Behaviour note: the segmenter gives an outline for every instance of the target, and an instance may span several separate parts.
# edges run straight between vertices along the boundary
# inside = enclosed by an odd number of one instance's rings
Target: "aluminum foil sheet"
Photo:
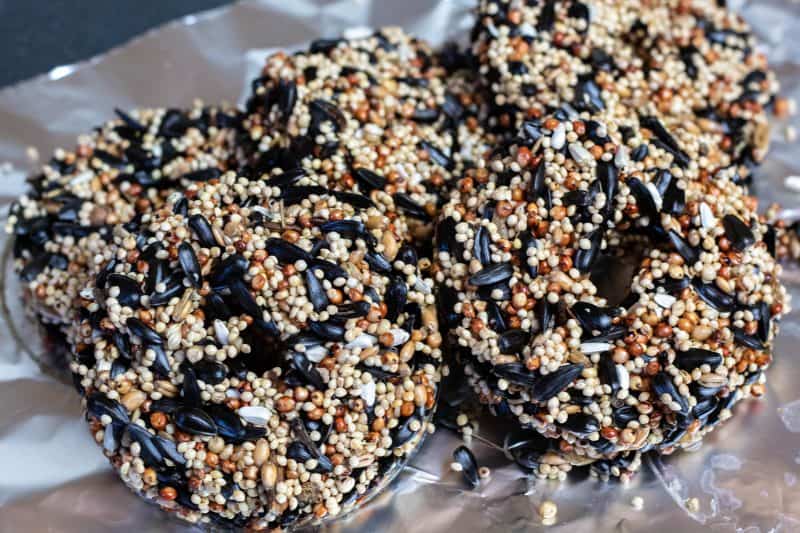
[[[641,473],[628,486],[574,474],[564,483],[526,479],[494,445],[502,441],[502,432],[490,418],[484,418],[472,446],[480,464],[492,468],[491,479],[475,491],[466,491],[460,475],[449,470],[452,452],[461,439],[440,429],[387,490],[349,518],[326,527],[332,531],[440,532],[521,531],[544,529],[536,509],[544,499],[558,504],[558,522],[549,531],[721,531],[772,532],[800,531],[800,267],[787,265],[784,276],[797,308],[783,320],[764,400],[737,404],[734,418],[715,431],[699,449],[669,457],[648,457]],[[277,48],[294,49],[314,38],[335,36],[347,28],[395,24],[439,44],[447,39],[465,38],[471,23],[469,0],[262,0],[189,16],[149,33],[120,48],[81,64],[60,66],[37,78],[0,91],[0,167],[0,208],[5,219],[8,203],[24,189],[24,175],[37,165],[35,146],[44,159],[58,145],[72,146],[76,135],[109,118],[114,107],[187,105],[193,99],[239,101],[267,52]],[[82,422],[79,397],[65,380],[52,349],[41,342],[37,329],[21,308],[20,290],[6,253],[2,261],[0,328],[0,532],[195,531],[136,498],[116,478]],[[750,2],[728,2],[752,23],[781,79],[783,94],[800,100],[800,67],[796,45],[800,29],[800,3],[789,0],[762,0]],[[757,191],[763,205],[778,200],[789,209],[786,216],[800,217],[800,193],[784,187],[784,177],[800,173],[799,143],[785,141],[786,121],[773,127],[773,150],[757,176]],[[641,511],[630,503],[635,496],[644,499]],[[789,120],[800,129],[800,117]],[[8,251],[5,235],[0,246]]]

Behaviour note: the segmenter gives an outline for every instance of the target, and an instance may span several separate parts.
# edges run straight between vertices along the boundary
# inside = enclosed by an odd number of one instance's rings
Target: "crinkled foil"
[[[480,464],[491,467],[491,479],[474,491],[466,491],[460,474],[450,471],[451,453],[460,440],[442,429],[434,435],[390,488],[352,516],[327,527],[334,531],[438,532],[519,531],[543,529],[537,510],[543,500],[555,501],[559,510],[554,531],[690,531],[701,530],[763,532],[800,530],[800,313],[795,310],[782,321],[765,399],[737,404],[734,418],[717,429],[698,450],[669,457],[648,457],[641,472],[629,486],[573,475],[565,484],[527,479],[492,444],[503,440],[485,419],[472,445]],[[111,117],[113,107],[188,105],[192,99],[240,101],[268,49],[295,48],[316,37],[336,35],[353,26],[399,25],[435,43],[466,36],[471,23],[469,0],[338,0],[267,0],[247,3],[187,17],[156,30],[91,61],[55,68],[48,74],[0,91],[0,160],[9,162],[0,169],[0,208],[5,219],[8,203],[24,189],[24,175],[34,167],[28,146],[35,146],[44,159],[57,145],[72,146],[76,135]],[[2,265],[0,317],[0,532],[194,531],[134,497],[116,478],[82,422],[78,396],[64,378],[21,307],[20,290],[6,253]],[[800,29],[800,4],[787,0],[762,0],[750,2],[728,2],[753,24],[781,79],[784,94],[800,100],[800,67],[796,45]],[[800,174],[799,144],[785,141],[786,122],[775,122],[772,152],[757,176],[756,189],[764,204],[780,200],[796,217],[800,212],[800,194],[783,186],[786,175]],[[784,278],[800,310],[800,268],[787,265]],[[630,502],[638,495],[645,503],[639,511]],[[9,251],[5,236],[1,248]]]

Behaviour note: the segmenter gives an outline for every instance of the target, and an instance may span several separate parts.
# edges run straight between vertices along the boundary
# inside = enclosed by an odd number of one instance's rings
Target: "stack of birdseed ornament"
[[[673,2],[623,3],[537,2],[481,2],[473,43],[483,81],[493,97],[491,127],[511,129],[484,169],[468,171],[458,189],[460,196],[444,207],[437,231],[438,300],[456,302],[445,318],[473,388],[495,413],[515,417],[527,431],[505,443],[519,464],[541,476],[563,478],[572,465],[593,464],[596,474],[627,477],[638,468],[640,453],[653,449],[665,454],[693,444],[730,413],[735,401],[764,393],[763,369],[769,364],[776,322],[787,309],[788,298],[778,279],[774,229],[756,214],[756,200],[741,187],[755,162],[764,156],[767,141],[765,108],[777,87],[743,22],[720,7]],[[602,294],[603,278],[616,279],[622,294]],[[624,274],[619,259],[634,263],[633,275]]]
[[[127,113],[80,140],[74,154],[60,151],[12,211],[17,261],[32,312],[55,326],[74,354],[71,366],[77,388],[85,398],[90,430],[126,484],[140,495],[184,519],[230,527],[269,529],[300,526],[345,513],[380,489],[424,439],[437,398],[443,359],[432,282],[423,272],[431,260],[420,257],[410,238],[424,239],[454,173],[470,167],[484,146],[474,103],[462,79],[447,80],[428,46],[392,28],[356,39],[314,42],[308,52],[270,57],[244,114],[197,107],[187,112],[156,110]]]

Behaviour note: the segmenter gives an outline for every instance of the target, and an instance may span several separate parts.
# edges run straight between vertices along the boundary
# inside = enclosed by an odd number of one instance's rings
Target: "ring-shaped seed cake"
[[[359,208],[330,194],[315,194],[278,210],[277,187],[230,173],[171,195],[169,202],[132,223],[114,228],[112,243],[99,244],[106,264],[95,278],[93,296],[86,300],[74,344],[78,356],[72,366],[86,395],[90,427],[124,481],[143,496],[191,521],[210,520],[217,524],[264,528],[311,522],[352,508],[382,475],[415,448],[428,428],[427,415],[435,404],[441,359],[431,281],[419,275],[415,251],[404,246],[392,264],[380,252],[385,233],[398,231],[376,208]],[[376,216],[384,222],[378,228],[371,225]],[[152,280],[155,292],[144,289]]]
[[[144,213],[163,204],[170,193],[191,183],[217,177],[230,168],[238,168],[241,155],[236,142],[242,117],[236,109],[205,107],[199,102],[189,109],[144,109],[131,114],[118,110],[118,117],[79,137],[75,150],[58,149],[39,174],[29,179],[30,191],[11,206],[8,229],[14,234],[14,255],[25,293],[27,307],[57,335],[62,335],[60,328],[72,328],[80,298],[80,291],[87,286],[91,273],[100,267],[94,261],[98,250],[89,244],[110,240],[114,226],[127,223]]]
[[[755,214],[755,200],[733,181],[730,170],[723,170],[706,180],[688,179],[669,153],[640,134],[627,135],[628,145],[648,144],[648,156],[639,162],[626,157],[620,129],[585,115],[564,121],[554,117],[526,122],[517,137],[499,148],[484,172],[467,172],[461,198],[446,205],[437,228],[437,279],[440,302],[457,302],[443,311],[469,378],[482,401],[548,438],[524,456],[541,474],[562,477],[569,463],[584,464],[597,459],[607,475],[611,459],[624,458],[612,475],[625,474],[640,452],[654,449],[664,453],[693,444],[728,415],[735,401],[764,393],[763,370],[770,362],[775,323],[787,309],[787,297],[778,277],[781,269],[774,259],[775,233]],[[605,277],[616,282],[614,304],[600,291]],[[614,258],[633,261],[631,281]],[[562,458],[541,461],[552,450]]]

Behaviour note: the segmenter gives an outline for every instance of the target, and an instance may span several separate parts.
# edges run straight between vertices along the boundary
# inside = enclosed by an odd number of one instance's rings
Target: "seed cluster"
[[[483,133],[478,115],[482,107],[470,84],[457,76],[446,78],[445,66],[426,43],[405,34],[397,28],[385,28],[372,35],[349,41],[338,39],[313,42],[309,51],[289,55],[278,53],[268,58],[261,77],[254,81],[253,94],[246,107],[251,113],[245,124],[250,138],[256,145],[251,166],[258,172],[264,167],[303,168],[308,180],[335,190],[354,191],[369,195],[384,210],[391,213],[398,212],[408,217],[413,236],[420,241],[430,237],[430,222],[445,199],[455,177],[481,159],[491,143],[491,138]]]
[[[11,207],[8,230],[14,233],[14,253],[20,264],[20,278],[27,286],[29,297],[28,305],[39,318],[50,325],[68,327],[73,323],[75,307],[79,304],[81,291],[90,284],[90,278],[105,260],[97,255],[111,238],[115,226],[132,222],[143,214],[164,204],[169,194],[194,182],[220,176],[226,169],[239,167],[238,130],[242,119],[238,110],[208,107],[198,103],[188,110],[168,109],[146,109],[137,111],[136,118],[117,109],[118,118],[78,138],[77,147],[72,151],[58,149],[39,174],[29,179],[30,191]]]
[[[757,51],[755,39],[741,17],[714,2],[693,2],[678,0],[659,0],[650,2],[608,0],[592,2],[546,0],[534,3],[517,0],[481,0],[478,10],[478,22],[473,32],[473,52],[479,61],[481,78],[493,96],[493,113],[498,124],[514,128],[527,118],[540,118],[566,104],[578,111],[589,111],[604,121],[638,129],[638,122],[656,117],[679,141],[682,149],[674,149],[676,164],[684,167],[694,160],[703,168],[731,167],[738,182],[748,182],[751,168],[765,157],[770,139],[766,108],[772,105],[779,86],[763,54]],[[696,148],[700,158],[690,152]]]
[[[292,85],[278,79],[266,98],[267,77],[258,79],[246,113],[196,107],[188,111],[145,110],[126,114],[81,138],[75,152],[60,151],[12,210],[11,230],[16,234],[16,257],[32,311],[75,353],[71,366],[77,390],[84,396],[91,431],[126,484],[141,495],[185,519],[224,526],[269,529],[306,524],[345,512],[377,491],[428,433],[443,364],[432,280],[421,272],[431,264],[409,242],[410,236],[424,236],[450,180],[485,149],[467,83],[456,76],[445,83],[428,47],[390,28],[359,40],[313,43],[310,52],[291,57],[302,71],[291,72],[282,53],[269,59],[265,71],[287,76]]]
[[[527,2],[481,1],[472,46],[485,89],[490,93],[489,128],[508,134],[484,166],[466,171],[451,202],[443,208],[436,239],[438,300],[456,302],[445,314],[445,327],[453,331],[454,350],[473,388],[495,413],[515,417],[526,431],[505,444],[520,466],[542,476],[563,478],[572,465],[592,464],[597,475],[627,477],[639,467],[640,454],[653,449],[665,454],[694,443],[726,417],[740,398],[762,395],[775,324],[789,305],[775,259],[792,248],[791,236],[773,216],[758,217],[755,200],[743,189],[753,165],[765,156],[769,134],[764,109],[772,103],[777,86],[743,21],[711,3],[665,2]]]
[[[344,513],[373,494],[423,440],[438,400],[445,345],[467,384],[493,412],[520,422],[504,445],[521,467],[542,477],[563,478],[573,465],[591,464],[600,477],[631,476],[645,451],[670,452],[693,445],[728,416],[737,400],[763,395],[776,325],[789,306],[775,257],[800,256],[800,238],[770,210],[761,217],[744,187],[768,146],[766,111],[778,87],[744,22],[715,3],[676,0],[580,2],[481,0],[469,54],[449,46],[439,52],[394,27],[352,38],[314,41],[305,52],[269,56],[243,111],[205,107],[127,112],[80,139],[74,152],[59,150],[10,213],[17,265],[29,308],[72,352],[71,372],[85,403],[90,431],[128,487],[185,520],[256,530],[302,526]],[[490,476],[465,446],[455,450],[452,465],[474,489]],[[454,425],[473,431],[463,414]]]

